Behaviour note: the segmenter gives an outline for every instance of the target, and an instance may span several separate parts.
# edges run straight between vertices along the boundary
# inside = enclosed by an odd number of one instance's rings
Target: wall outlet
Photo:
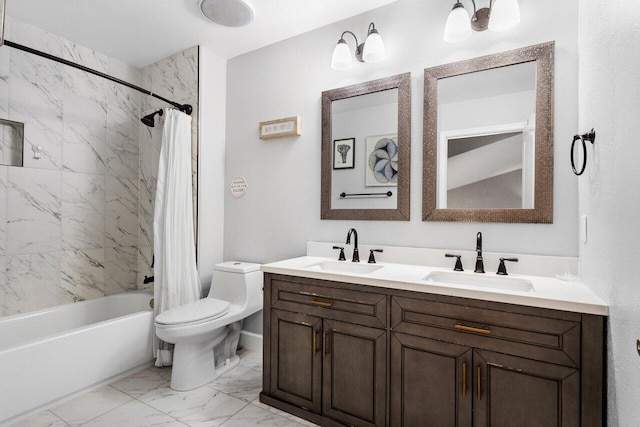
[[[587,244],[587,215],[582,215],[580,216],[579,225],[579,231],[580,239],[583,244]]]

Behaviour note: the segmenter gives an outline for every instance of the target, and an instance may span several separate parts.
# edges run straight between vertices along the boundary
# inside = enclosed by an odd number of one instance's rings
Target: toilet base
[[[176,344],[174,348],[173,363],[170,386],[172,390],[181,391],[186,391],[195,389],[205,385],[234,368],[239,364],[240,358],[236,355],[222,363],[216,367],[214,361],[213,345],[200,343],[191,344],[187,343]]]

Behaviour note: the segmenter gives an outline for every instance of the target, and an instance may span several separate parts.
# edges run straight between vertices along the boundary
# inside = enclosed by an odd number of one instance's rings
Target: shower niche
[[[16,166],[23,167],[24,138],[24,124],[20,122],[17,122],[4,119],[0,119],[0,165],[12,166]]]

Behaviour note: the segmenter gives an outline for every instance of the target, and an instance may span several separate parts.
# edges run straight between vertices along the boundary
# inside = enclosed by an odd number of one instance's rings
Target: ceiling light
[[[230,27],[240,27],[250,24],[253,20],[254,16],[254,12],[251,6],[243,0],[200,0],[200,9],[203,15],[209,20],[220,25]]]
[[[345,34],[351,34],[355,40],[356,45],[355,58],[360,62],[376,63],[385,59],[385,52],[384,43],[375,26],[374,23],[370,23],[367,33],[367,38],[365,43],[359,44],[357,38],[353,32],[349,31],[344,31],[335,48],[332,56],[331,67],[335,70],[345,70],[349,68],[353,65],[353,56],[344,38]]]
[[[473,14],[470,20],[460,0],[457,0],[446,22],[443,39],[448,42],[457,42],[462,41],[471,35],[471,29],[478,31],[483,31],[487,29],[494,32],[507,30],[518,25],[520,21],[520,12],[518,0],[489,0],[489,7],[477,9],[475,0],[472,0],[473,8]]]

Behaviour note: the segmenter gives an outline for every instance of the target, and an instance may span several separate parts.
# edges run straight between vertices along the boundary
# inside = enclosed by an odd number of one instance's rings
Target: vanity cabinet
[[[268,366],[264,389],[273,398],[334,421],[341,425],[382,427],[386,424],[387,362],[386,296],[313,285],[308,280],[295,278],[294,282],[282,277],[265,280],[265,291],[270,290],[269,329],[269,339],[265,349],[265,366]]]
[[[604,426],[603,409],[604,317],[600,316],[464,298],[265,273],[265,332],[265,365],[262,401],[323,426],[484,427],[573,426]]]
[[[599,354],[582,355],[582,346],[592,338],[601,341],[602,331],[589,322],[583,322],[585,315],[544,309],[433,296],[391,296],[391,336],[390,421],[391,426],[469,426],[480,427],[601,425],[601,407],[588,409],[600,414],[599,421],[589,424],[589,414],[581,415],[581,368],[587,369],[586,373],[601,378],[602,348]],[[421,406],[416,394],[426,393],[419,384],[437,384],[445,387],[427,391],[432,398],[423,400]],[[601,382],[598,390],[584,389],[584,397],[602,392]],[[583,340],[583,328],[590,335]]]

